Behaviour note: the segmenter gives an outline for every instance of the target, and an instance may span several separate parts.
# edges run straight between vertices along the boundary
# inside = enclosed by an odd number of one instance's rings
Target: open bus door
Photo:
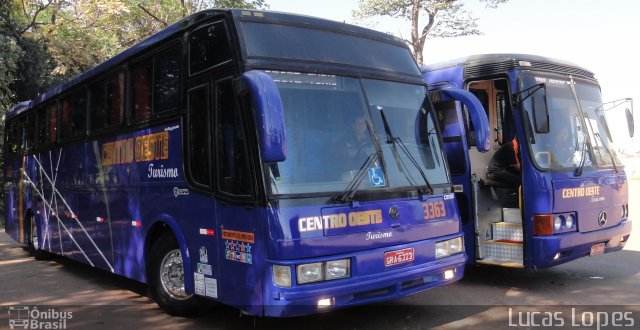
[[[450,170],[456,198],[458,203],[465,235],[465,250],[471,263],[475,260],[473,253],[478,254],[479,241],[480,234],[476,230],[477,217],[475,215],[478,208],[477,203],[469,192],[476,189],[474,182],[477,182],[477,177],[470,171],[469,148],[474,149],[477,154],[483,154],[492,149],[490,123],[484,105],[473,93],[465,90],[453,88],[444,88],[431,91],[431,97],[438,116],[440,127],[443,133],[443,141]],[[464,121],[458,118],[468,118],[472,132],[466,133],[467,129]],[[468,135],[469,139],[463,138]]]

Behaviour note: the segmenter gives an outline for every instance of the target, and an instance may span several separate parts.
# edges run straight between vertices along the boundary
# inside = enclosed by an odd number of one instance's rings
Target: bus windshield
[[[565,77],[561,78],[537,74],[525,76],[522,80],[521,91],[541,83],[545,84],[548,119],[540,113],[545,95],[543,91],[539,90],[523,102],[523,107],[528,116],[525,123],[531,133],[529,140],[534,161],[542,169],[574,169],[581,164],[584,153],[584,166],[611,166],[613,162],[619,164],[615,154],[611,149],[609,129],[603,115],[597,114],[597,109],[602,103],[600,91],[598,86],[580,81],[574,79],[575,97],[571,87],[572,82],[570,78]],[[548,130],[539,129],[541,121],[545,121],[548,126]],[[583,113],[581,117],[576,101],[576,97],[580,103]]]
[[[366,177],[357,185],[358,191],[366,191],[384,189],[414,189],[427,185],[420,172],[424,173],[431,185],[447,184],[449,180],[443,160],[438,132],[431,112],[424,108],[431,105],[425,101],[426,87],[419,85],[327,75],[268,71],[278,86],[284,109],[287,139],[287,159],[282,162],[269,164],[272,194],[336,193],[345,190],[361,170],[367,171]],[[410,155],[402,152],[397,144],[388,141],[381,112],[385,115],[390,130],[408,150]]]

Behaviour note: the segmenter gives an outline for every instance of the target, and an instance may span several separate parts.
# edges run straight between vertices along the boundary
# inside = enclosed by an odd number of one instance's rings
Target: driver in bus
[[[345,170],[352,172],[356,171],[360,168],[367,157],[366,149],[371,146],[371,139],[368,132],[366,120],[364,116],[360,116],[355,118],[347,134],[342,137],[339,142],[341,144],[340,155],[340,162],[343,163]]]
[[[493,155],[489,163],[487,171],[487,177],[494,181],[516,189],[521,183],[521,172],[520,163],[518,157],[518,144],[515,138],[511,141],[503,144]]]
[[[566,126],[561,126],[557,134],[551,147],[552,156],[551,161],[556,164],[568,164],[574,162],[575,154],[575,150],[572,143],[569,138],[569,128]]]

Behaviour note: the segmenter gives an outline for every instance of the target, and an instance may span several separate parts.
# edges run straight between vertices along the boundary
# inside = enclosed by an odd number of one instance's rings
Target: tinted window
[[[48,126],[47,122],[48,120],[46,112],[46,109],[40,108],[36,109],[37,119],[37,142],[38,146],[42,146],[46,144],[47,142],[47,132]]]
[[[225,81],[218,84],[216,90],[216,131],[215,135],[217,155],[216,159],[218,164],[218,189],[223,192],[229,193],[235,195],[250,195],[252,190],[250,178],[249,163],[246,146],[246,137],[243,127],[240,113],[236,107],[235,98],[232,86],[231,81]]]
[[[52,143],[56,142],[57,134],[57,106],[54,102],[54,104],[48,104],[45,108],[36,110],[37,114],[37,131],[38,129],[37,137],[38,145],[41,146]]]
[[[456,101],[443,101],[434,103],[434,104],[439,124],[443,134],[443,141],[445,145],[445,152],[451,173],[455,175],[461,175],[465,173],[466,155],[466,151],[464,147],[457,115]]]
[[[17,153],[20,149],[19,140],[20,142],[20,134],[18,122],[14,119],[6,123],[6,131],[7,151],[10,153]]]
[[[123,104],[124,88],[124,73],[118,73],[91,86],[91,107],[90,111],[91,117],[91,129],[96,130],[117,125],[121,123],[124,103]]]
[[[338,63],[398,72],[414,75],[420,75],[419,69],[407,47],[366,38],[320,30],[281,25],[250,22],[243,22],[245,45],[248,55],[254,57],[269,57]]]
[[[191,176],[194,181],[199,184],[208,187],[210,186],[209,132],[209,100],[208,85],[205,85],[189,92],[188,105],[189,139],[188,143],[189,153],[189,161]]]
[[[83,91],[77,91],[62,100],[62,138],[65,139],[82,135],[85,131],[86,127],[86,110],[87,102],[86,93]]]
[[[203,27],[195,31],[190,35],[189,42],[189,62],[190,74],[194,74],[223,63],[231,59],[231,52],[229,46],[227,35],[226,28],[223,22],[218,22],[211,25]]]
[[[155,55],[154,96],[155,102],[154,104],[153,113],[159,113],[178,108],[180,99],[180,75],[179,46],[175,45]]]
[[[23,126],[24,138],[24,144],[25,152],[30,153],[35,146],[36,140],[36,128],[35,113],[31,112],[25,117],[22,122]]]
[[[132,74],[133,88],[132,86],[133,94],[132,96],[133,102],[132,116],[134,120],[148,118],[151,114],[151,105],[152,95],[151,91],[152,77],[152,59],[148,59],[133,66]]]

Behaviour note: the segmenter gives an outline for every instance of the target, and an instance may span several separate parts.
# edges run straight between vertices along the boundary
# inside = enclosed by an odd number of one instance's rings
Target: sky
[[[478,0],[463,0],[466,8],[479,18],[478,26],[483,35],[463,37],[427,40],[424,51],[424,64],[437,62],[473,54],[492,53],[526,53],[556,58],[575,63],[595,73],[601,85],[604,102],[629,97],[634,98],[636,108],[635,117],[640,117],[640,52],[636,49],[640,48],[640,0],[511,0],[495,9],[487,9]],[[352,11],[357,8],[359,0],[323,0],[319,1],[299,0],[267,0],[271,10],[308,15],[364,26],[406,38],[409,36],[409,22],[401,19],[378,18],[364,22],[356,22],[352,16]],[[640,126],[637,131],[634,143],[640,143]]]

